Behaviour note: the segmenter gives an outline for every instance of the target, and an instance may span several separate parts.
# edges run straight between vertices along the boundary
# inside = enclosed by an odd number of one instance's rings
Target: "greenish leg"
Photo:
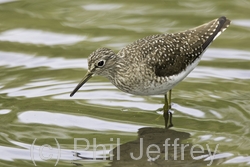
[[[169,92],[169,96],[168,99],[169,101],[169,110],[172,108],[171,101],[171,96],[172,90],[173,89],[169,90],[168,94]],[[169,111],[170,118],[169,117],[170,121],[169,128],[172,127],[173,127],[172,118],[172,112]]]
[[[168,123],[169,115],[168,111],[169,111],[168,101],[167,94],[165,94],[165,103],[163,109],[163,116],[165,120],[165,126],[166,130],[168,127]]]
[[[168,93],[168,94],[169,95],[165,94],[165,103],[163,108],[164,112],[163,114],[165,121],[165,128],[169,128],[173,126],[172,119],[172,114],[169,110],[171,109],[171,94],[172,90],[171,89]],[[170,123],[168,126],[168,121],[170,121]]]
[[[168,101],[169,109],[171,109],[171,96],[172,90],[173,89],[169,90],[168,95]]]

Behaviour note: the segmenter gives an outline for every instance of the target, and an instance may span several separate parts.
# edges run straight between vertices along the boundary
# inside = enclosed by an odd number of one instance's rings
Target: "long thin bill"
[[[70,95],[71,98],[85,83],[92,77],[93,73],[90,73],[88,72],[76,87],[72,92]]]

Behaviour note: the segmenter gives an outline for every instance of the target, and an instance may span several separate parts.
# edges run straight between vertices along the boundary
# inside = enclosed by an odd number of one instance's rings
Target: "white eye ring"
[[[103,60],[102,60],[98,62],[97,65],[99,67],[103,67],[105,65],[105,61]]]

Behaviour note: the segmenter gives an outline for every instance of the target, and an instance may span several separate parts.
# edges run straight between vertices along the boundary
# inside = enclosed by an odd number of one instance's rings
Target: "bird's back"
[[[150,36],[140,39],[122,49],[118,54],[128,65],[130,68],[126,71],[129,73],[134,72],[127,80],[138,80],[134,84],[131,83],[127,92],[135,94],[147,95],[152,94],[163,94],[187,76],[197,65],[203,53],[215,38],[229,26],[230,22],[226,17],[222,17],[197,27],[182,32],[169,34],[162,34]]]

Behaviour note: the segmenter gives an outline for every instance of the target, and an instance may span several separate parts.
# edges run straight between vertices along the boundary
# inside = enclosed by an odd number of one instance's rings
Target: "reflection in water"
[[[204,146],[197,144],[193,145],[193,144],[189,142],[184,142],[190,137],[189,133],[177,131],[169,129],[153,128],[148,127],[139,129],[138,136],[137,140],[128,142],[117,147],[110,152],[114,155],[108,159],[112,161],[110,162],[110,166],[115,166],[119,167],[126,166],[151,166],[149,167],[156,166],[190,166],[194,167],[203,166],[220,163],[219,159],[225,158],[231,156],[231,154],[223,153],[225,154],[217,154],[217,146],[214,148],[210,148],[208,144]],[[92,158],[85,157],[79,153],[77,153],[76,156],[82,159],[86,160],[90,160]],[[102,158],[99,158],[100,161]],[[78,163],[74,163],[78,165]]]
[[[223,163],[227,164],[246,163],[250,164],[250,156],[241,156],[241,155],[227,159],[233,155],[232,153],[218,153],[220,148],[216,146],[210,146],[209,142],[205,145],[194,144],[186,141],[190,136],[190,133],[166,129],[145,127],[140,129],[139,130],[137,139],[117,146],[116,148],[112,150],[113,156],[109,158],[106,158],[108,154],[108,149],[102,150],[97,150],[94,144],[89,146],[87,150],[82,151],[75,153],[74,147],[71,137],[69,140],[70,141],[68,145],[69,149],[65,149],[66,145],[62,144],[60,161],[60,164],[69,164],[70,162],[77,165],[87,164],[91,161],[96,162],[105,160],[110,160],[109,165],[111,166],[179,166],[195,167],[201,166],[205,166],[211,162],[214,165]],[[30,160],[30,148],[32,141],[29,143],[18,142],[8,138],[5,138],[14,145],[14,147],[0,146],[2,153],[0,160],[12,161],[20,159],[25,160]],[[34,145],[34,149],[35,161],[45,161],[39,155],[41,147],[38,141],[37,145]],[[44,150],[44,154],[48,155],[53,153],[56,156],[57,149],[53,149],[51,150]],[[37,139],[39,141],[44,140],[45,144],[53,145],[54,142],[48,141],[48,136],[43,139]],[[83,161],[76,160],[74,156],[83,159]],[[56,158],[54,155],[51,160],[55,163]],[[176,150],[173,145],[175,141],[179,146],[176,145]],[[109,143],[103,143],[103,145],[109,147]],[[61,138],[57,138],[61,145],[62,140]],[[164,144],[166,144],[166,139],[168,145],[167,150]],[[208,136],[203,138],[203,139],[212,137],[209,134]],[[143,151],[140,157],[140,151],[143,147]],[[193,150],[193,158],[190,152],[190,150]],[[133,160],[132,157],[139,158],[138,160]],[[151,153],[146,154],[148,148]],[[216,156],[209,158],[210,154]],[[112,138],[114,142],[118,139]],[[158,147],[159,151],[155,148]],[[82,138],[77,138],[81,140]],[[154,153],[151,152],[157,151]],[[80,144],[76,146],[80,146]]]

